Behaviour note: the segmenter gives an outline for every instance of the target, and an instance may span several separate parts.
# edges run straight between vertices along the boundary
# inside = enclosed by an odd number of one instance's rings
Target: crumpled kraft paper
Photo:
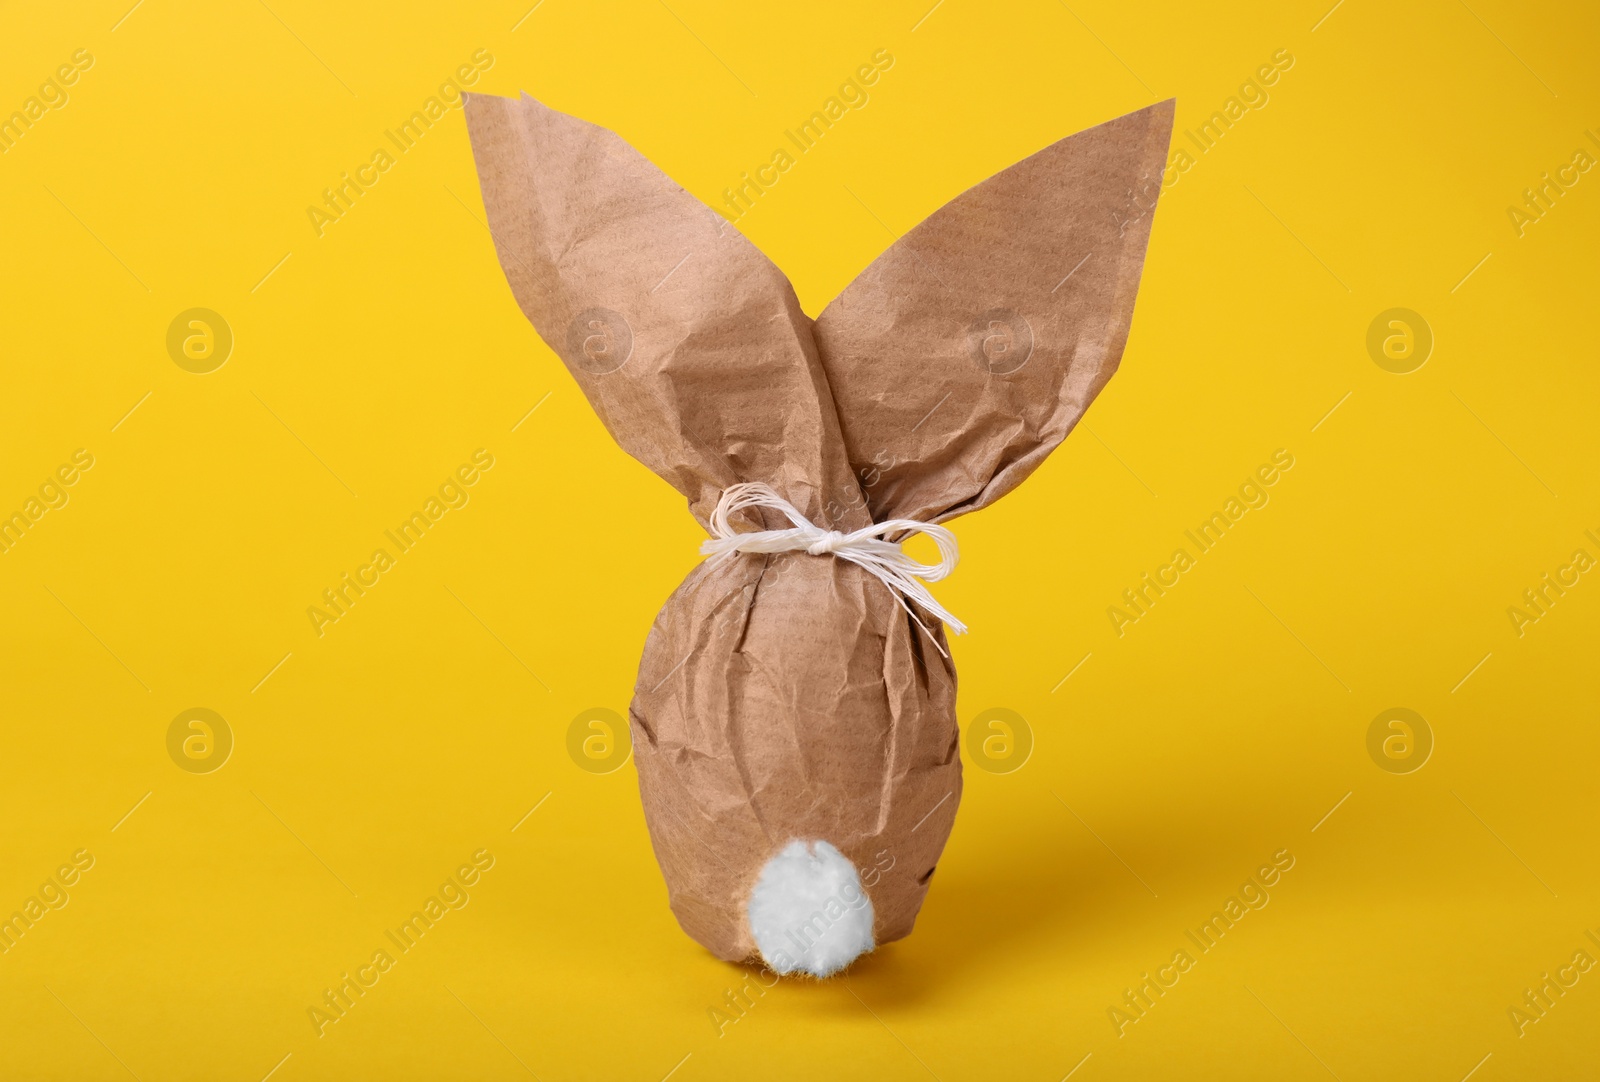
[[[787,277],[739,233],[612,132],[535,102],[467,93],[466,114],[492,237],[514,296],[542,338],[559,354],[618,444],[677,488],[704,526],[723,488],[740,481],[767,482],[820,527],[849,531],[892,517],[939,521],[985,506],[1019,484],[1067,434],[1117,367],[1126,341],[1174,114],[1167,100],[1055,143],[956,197],[892,245],[813,321],[802,312]],[[688,933],[724,960],[757,959],[744,908],[761,866],[791,839],[827,839],[862,870],[880,944],[909,934],[952,826],[962,787],[954,682],[942,625],[919,628],[882,583],[843,559],[788,553],[698,566],[666,603],[647,638],[630,713],[643,808],[675,915]],[[749,529],[785,528],[770,516]]]

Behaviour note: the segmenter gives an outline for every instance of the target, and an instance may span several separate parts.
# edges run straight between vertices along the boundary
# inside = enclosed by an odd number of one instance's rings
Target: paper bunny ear
[[[722,489],[739,481],[764,481],[782,492],[815,523],[860,526],[865,513],[826,514],[824,507],[841,493],[856,492],[810,329],[787,278],[745,238],[612,132],[545,106],[525,95],[519,100],[467,93],[465,112],[491,232],[504,271],[521,308],[545,341],[561,356],[617,443],[685,494],[696,517],[706,523]]]
[[[956,197],[892,245],[824,310],[814,328],[850,457],[875,522],[894,517],[939,521],[989,504],[1024,480],[1063,439],[1116,369],[1125,345],[1172,125],[1175,102],[1167,100],[1059,141]]]

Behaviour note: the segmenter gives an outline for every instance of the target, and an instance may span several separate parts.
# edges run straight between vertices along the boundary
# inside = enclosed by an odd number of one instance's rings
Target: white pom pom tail
[[[749,926],[765,963],[782,976],[798,971],[821,977],[831,976],[874,947],[872,903],[862,888],[857,870],[834,845],[820,839],[809,843],[794,839],[766,863],[753,889],[748,907]]]

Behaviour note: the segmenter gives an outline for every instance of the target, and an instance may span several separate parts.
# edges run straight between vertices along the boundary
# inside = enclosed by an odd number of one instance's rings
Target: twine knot
[[[710,519],[711,538],[702,543],[701,552],[719,562],[740,554],[769,554],[800,551],[815,556],[831,555],[858,565],[883,582],[905,611],[927,631],[908,603],[910,599],[945,623],[956,634],[964,633],[967,627],[936,601],[923,583],[941,580],[953,571],[960,556],[957,542],[950,530],[936,524],[896,518],[849,533],[819,528],[767,484],[757,482],[733,484],[723,491]],[[742,510],[764,506],[781,512],[793,525],[789,529],[736,532],[729,517]],[[899,542],[886,540],[885,536],[907,534],[920,531],[936,542],[941,558],[937,564],[923,564],[904,553]]]
[[[845,539],[846,535],[835,530],[826,533],[814,543],[804,550],[811,555],[822,555],[836,553],[839,546]]]

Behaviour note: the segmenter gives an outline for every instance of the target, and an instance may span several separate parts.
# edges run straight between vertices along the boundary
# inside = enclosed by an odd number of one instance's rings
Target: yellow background
[[[13,911],[79,848],[96,863],[0,962],[0,1074],[9,1079],[672,1078],[1385,1079],[1593,1078],[1600,1047],[1600,969],[1519,1036],[1508,1010],[1600,929],[1595,737],[1600,588],[1592,571],[1520,637],[1506,610],[1600,532],[1594,304],[1600,173],[1589,173],[1519,238],[1506,209],[1600,130],[1596,13],[1583,5],[1310,3],[1143,6],[1049,0],[737,5],[702,0],[384,5],[99,0],[5,8],[0,42],[0,116],[17,108],[78,48],[95,57],[65,103],[1,156],[0,511],[10,515],[79,447],[96,463],[0,562],[0,915]],[[965,802],[916,931],[825,986],[784,980],[719,1033],[710,1011],[743,979],[677,930],[651,855],[630,766],[594,775],[567,755],[567,724],[593,706],[624,711],[649,620],[697,558],[698,529],[668,486],[620,453],[512,301],[490,245],[461,113],[453,112],[319,238],[305,212],[479,48],[495,59],[474,90],[533,96],[615,130],[712,205],[879,48],[896,58],[875,87],[738,225],[789,274],[813,315],[897,235],[971,184],[1058,138],[1172,95],[1180,129],[1196,127],[1280,48],[1296,59],[1271,93],[1162,197],[1124,368],[1060,452],[1000,505],[956,522],[964,562],[937,595],[974,630],[956,643],[962,725],[992,706],[1019,711],[1035,737],[1029,761],[1004,775],[969,766]],[[479,447],[496,456],[470,496],[320,639],[305,612]],[[1120,638],[1105,613],[1279,447],[1296,457],[1270,497]],[[477,849],[496,859],[470,896],[320,1038],[306,1012]],[[1297,862],[1254,911],[1120,1037],[1107,1013],[1279,848]],[[1422,369],[1395,376],[1367,355],[1368,323],[1393,306],[1421,313],[1437,341]],[[1393,775],[1367,754],[1368,723],[1397,705],[1422,714],[1437,743],[1421,770]],[[237,741],[220,770],[187,774],[167,755],[168,724],[192,706],[218,711]],[[167,356],[168,323],[194,306],[220,312],[236,338],[225,366],[193,375]]]

